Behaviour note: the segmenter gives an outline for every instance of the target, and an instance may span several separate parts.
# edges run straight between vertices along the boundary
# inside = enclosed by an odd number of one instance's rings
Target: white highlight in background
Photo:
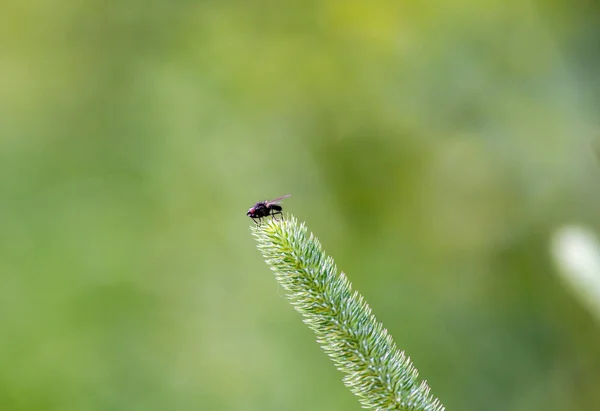
[[[574,292],[579,300],[600,320],[600,243],[591,231],[582,227],[574,226],[566,226],[556,231],[552,241],[552,252],[561,276]]]

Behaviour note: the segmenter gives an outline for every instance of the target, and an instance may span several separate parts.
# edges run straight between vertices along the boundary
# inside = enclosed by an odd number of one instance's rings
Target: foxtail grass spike
[[[344,376],[342,381],[358,398],[363,408],[377,410],[444,411],[444,406],[430,394],[430,389],[425,381],[419,382],[418,372],[404,352],[399,351],[391,336],[373,314],[371,308],[360,294],[352,289],[351,283],[343,272],[339,273],[333,259],[325,254],[318,239],[292,216],[285,219],[275,219],[251,228],[259,249],[294,308],[303,316],[303,321],[315,332],[318,342]]]

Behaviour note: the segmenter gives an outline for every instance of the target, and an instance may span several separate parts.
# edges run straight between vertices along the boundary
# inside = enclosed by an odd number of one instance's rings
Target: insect
[[[291,193],[268,201],[267,200],[258,202],[252,207],[248,210],[247,215],[258,225],[264,217],[279,215],[283,216],[282,212],[282,208],[279,204],[282,200],[286,198],[291,196]]]

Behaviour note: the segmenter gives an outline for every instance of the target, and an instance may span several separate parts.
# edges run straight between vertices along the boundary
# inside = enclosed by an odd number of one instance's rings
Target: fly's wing
[[[268,204],[276,204],[280,203],[283,199],[290,197],[292,194],[290,193],[285,195],[266,202]]]

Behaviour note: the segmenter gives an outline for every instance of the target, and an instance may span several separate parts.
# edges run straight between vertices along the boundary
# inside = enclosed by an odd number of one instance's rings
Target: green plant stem
[[[430,394],[426,381],[418,382],[418,372],[404,352],[400,352],[385,328],[377,321],[370,308],[361,295],[352,290],[351,284],[343,272],[338,274],[333,259],[325,255],[317,238],[308,232],[304,224],[300,224],[292,217],[284,220],[273,220],[251,229],[260,251],[294,307],[304,317],[303,321],[316,333],[318,343],[332,359],[338,369],[345,374],[342,382],[355,394],[364,408],[379,410],[403,410],[442,411],[445,407]]]

